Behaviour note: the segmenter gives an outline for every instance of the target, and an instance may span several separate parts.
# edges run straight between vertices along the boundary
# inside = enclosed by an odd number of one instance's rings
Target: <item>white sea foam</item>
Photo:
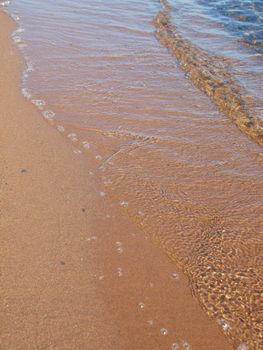
[[[87,141],[83,141],[82,144],[83,148],[88,149],[90,149],[90,145]]]
[[[49,120],[54,119],[55,115],[55,113],[51,110],[44,110],[42,114],[44,117],[45,118]]]
[[[4,1],[0,2],[0,3],[2,6],[6,6],[10,5],[10,1]]]
[[[58,125],[57,128],[58,131],[62,133],[66,131],[65,130],[64,126],[60,125]]]
[[[38,99],[35,99],[31,100],[32,103],[40,109],[44,109],[43,108],[45,105],[46,104],[44,100]]]
[[[32,96],[30,92],[27,88],[22,88],[21,91],[23,96],[26,98],[30,99]]]

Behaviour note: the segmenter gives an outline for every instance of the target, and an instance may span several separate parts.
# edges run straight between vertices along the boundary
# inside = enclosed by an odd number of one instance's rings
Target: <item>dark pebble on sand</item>
[[[61,266],[62,265],[65,265],[65,262],[64,261],[60,261]]]
[[[28,170],[24,168],[19,171],[22,173],[27,173],[28,171]]]

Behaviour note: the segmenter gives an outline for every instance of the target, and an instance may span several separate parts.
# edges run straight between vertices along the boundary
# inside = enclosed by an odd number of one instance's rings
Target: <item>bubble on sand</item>
[[[23,96],[26,98],[30,99],[32,96],[30,92],[27,88],[22,88],[21,91]]]
[[[94,173],[90,171],[89,174],[91,176],[95,175],[94,174]]]
[[[190,349],[190,345],[187,341],[183,340],[181,341],[183,349],[185,350],[189,350]]]
[[[64,126],[60,125],[58,125],[57,128],[58,131],[62,133],[66,131],[65,130]]]
[[[160,333],[163,335],[167,335],[169,333],[168,330],[169,329],[167,329],[163,327],[163,328],[160,329]]]
[[[19,33],[19,34],[24,32],[25,31],[24,28],[20,28],[22,27],[18,28],[15,32],[15,33]]]
[[[22,77],[22,81],[25,82],[28,77],[28,74],[26,70],[24,72],[23,70]]]
[[[221,318],[217,320],[218,324],[221,326],[224,331],[228,331],[226,330],[230,329],[230,324],[223,318]]]
[[[103,274],[102,276],[99,276],[99,280],[102,281],[104,278]]]
[[[11,16],[15,21],[19,21],[20,19],[20,17],[19,16],[15,14],[11,14]],[[7,0],[7,2],[8,2],[8,1]],[[10,4],[10,1],[9,2]],[[8,3],[8,5],[9,5],[9,4]]]
[[[174,341],[171,345],[171,350],[178,350],[179,348],[179,344],[175,342]]]
[[[76,149],[72,151],[74,152],[73,153],[78,155],[82,153],[80,150]]]
[[[74,133],[70,133],[66,136],[73,142],[77,142],[78,140],[77,135]]]
[[[77,135],[74,133],[70,133],[66,136],[70,139],[76,138]]]
[[[97,239],[97,237],[95,236],[91,236],[86,239],[88,241],[96,241]]]
[[[143,302],[139,302],[138,305],[140,309],[144,309],[145,308],[145,304]]]
[[[242,343],[238,345],[237,350],[248,350],[249,349],[247,345],[244,343]]]
[[[96,160],[102,160],[102,157],[100,155],[96,155],[95,159],[96,157]]]
[[[123,253],[123,246],[122,242],[118,241],[116,242],[117,250],[120,254]]]
[[[90,148],[90,144],[88,142],[84,141],[82,143],[83,148],[88,149]]]
[[[15,34],[12,38],[14,43],[16,44],[21,43],[22,39],[20,36],[16,35]]]
[[[10,1],[2,1],[0,4],[3,6],[8,6],[10,3]]]
[[[24,43],[20,43],[19,45],[18,43],[18,46],[20,50],[25,50],[23,49],[27,47],[27,44]]]
[[[43,106],[45,106],[45,101],[40,99],[33,99],[35,100],[31,100],[31,101],[34,105],[40,109],[43,109]]]
[[[42,114],[44,117],[45,118],[49,120],[54,118],[55,117],[55,113],[51,110],[44,110]]]
[[[117,274],[119,277],[123,276],[123,270],[120,266],[118,269],[117,267]]]
[[[122,247],[118,247],[117,250],[119,254],[122,254],[123,252],[123,248]]]
[[[107,194],[104,192],[100,192],[100,196],[103,197]]]
[[[26,70],[29,74],[30,73],[34,71],[34,67],[32,63],[30,62],[26,64],[28,65],[27,66]]]
[[[173,272],[172,275],[173,279],[178,280],[179,278],[179,274],[177,272]]]
[[[120,204],[122,206],[126,208],[127,208],[129,203],[126,201],[121,201]]]

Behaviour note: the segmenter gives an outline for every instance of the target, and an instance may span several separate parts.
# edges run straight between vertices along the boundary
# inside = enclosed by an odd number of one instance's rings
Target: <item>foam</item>
[[[10,5],[10,1],[4,1],[0,2],[0,3],[3,7],[8,6]]]
[[[38,99],[34,99],[30,101],[37,107],[42,110],[45,105],[46,104],[44,100]]]
[[[73,142],[77,142],[78,140],[77,136],[75,133],[71,133],[66,136]]]
[[[42,112],[42,114],[44,117],[45,118],[49,120],[50,120],[54,119],[55,115],[55,113],[51,110],[46,110]]]
[[[66,132],[65,131],[65,130],[64,126],[60,125],[58,125],[57,128],[58,131],[62,133]]]
[[[25,98],[30,99],[32,96],[30,92],[27,88],[22,88],[21,90],[22,94]]]
[[[221,326],[224,331],[228,331],[226,330],[230,329],[230,325],[228,321],[227,321],[223,318],[221,318],[217,320],[218,324]]]
[[[128,207],[129,203],[126,201],[122,201],[121,200],[120,205],[126,208]]]
[[[82,144],[83,148],[88,149],[90,149],[90,145],[87,141],[83,141]]]

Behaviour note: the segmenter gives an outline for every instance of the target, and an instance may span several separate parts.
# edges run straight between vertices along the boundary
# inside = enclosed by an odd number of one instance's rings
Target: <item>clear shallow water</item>
[[[180,68],[176,59],[155,38],[156,30],[152,21],[163,8],[159,1],[82,1],[62,0],[41,2],[34,0],[13,0],[8,9],[18,21],[20,28],[12,37],[25,56],[28,66],[22,77],[23,93],[35,103],[46,118],[73,145],[76,156],[82,152],[105,188],[101,190],[109,195],[114,202],[122,207],[137,224],[159,244],[176,263],[180,264],[190,279],[192,288],[205,311],[214,319],[227,321],[231,326],[224,332],[236,347],[244,342],[252,349],[259,349],[262,344],[262,326],[260,322],[262,295],[262,217],[263,186],[262,167],[263,163],[262,148],[242,134],[229,118],[218,111],[211,99],[195,87]],[[258,78],[260,57],[253,47],[244,46],[228,28],[217,28],[212,10],[207,18],[192,14],[208,12],[208,7],[196,2],[184,4],[178,1],[172,3],[172,19],[182,34],[200,48],[222,54],[227,57],[239,81],[249,82],[247,91],[260,100]],[[241,80],[241,65],[247,68]],[[247,58],[255,60],[254,66]]]
[[[244,89],[246,94],[254,101],[254,112],[258,117],[262,119],[263,111],[262,99],[263,61],[263,48],[262,44],[263,32],[263,12],[262,1],[253,0],[246,1],[220,0],[216,1],[196,0],[187,1],[175,0],[170,0],[172,19],[180,32],[195,45],[214,55],[219,55],[221,59],[227,59],[229,64],[226,68],[231,70],[233,76]]]

